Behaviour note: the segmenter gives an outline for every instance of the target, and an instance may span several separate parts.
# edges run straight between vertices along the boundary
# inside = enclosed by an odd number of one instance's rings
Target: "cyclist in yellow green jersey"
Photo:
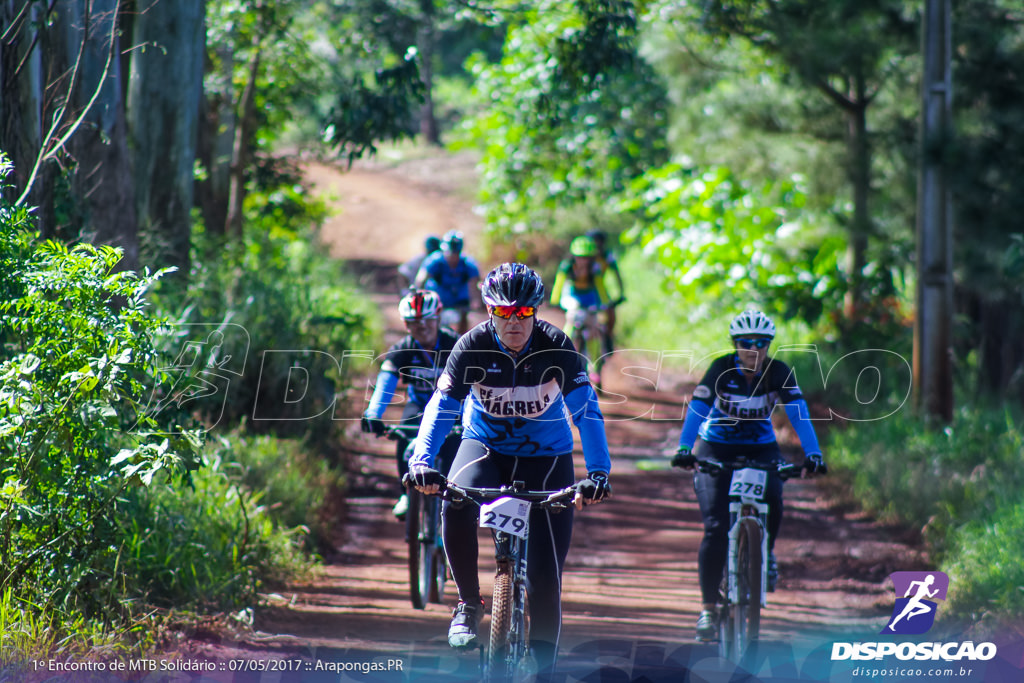
[[[594,240],[586,236],[581,236],[574,239],[570,245],[570,257],[562,261],[559,265],[551,297],[552,305],[560,307],[567,311],[595,306],[603,308],[608,304],[609,298],[604,286],[602,269],[598,262],[598,248]]]
[[[610,299],[605,306],[605,326],[604,353],[611,353],[614,349],[614,329],[616,321],[616,307],[625,301],[625,289],[618,262],[614,253],[607,246],[607,236],[605,232],[597,229],[586,231],[585,236],[590,237],[597,246],[597,253],[596,260],[601,270],[601,280],[607,280],[608,273],[613,276],[614,287],[609,290],[605,281],[605,287]]]

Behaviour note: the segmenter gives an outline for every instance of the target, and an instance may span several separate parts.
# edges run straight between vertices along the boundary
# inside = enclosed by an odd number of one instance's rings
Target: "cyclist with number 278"
[[[780,462],[782,458],[770,417],[777,403],[782,403],[805,452],[804,471],[810,474],[827,472],[807,406],[790,368],[784,363],[768,356],[768,349],[776,333],[774,322],[762,312],[747,310],[735,317],[729,329],[735,352],[716,358],[694,391],[680,436],[678,449],[671,461],[672,466],[693,469],[699,456],[727,462],[741,457],[765,463]],[[705,529],[698,556],[698,571],[703,604],[696,628],[698,640],[713,640],[717,633],[716,617],[720,583],[727,559],[731,470],[725,469],[715,474],[699,471],[694,474],[694,485]],[[773,549],[782,519],[782,482],[776,473],[769,473],[765,498],[771,508],[768,523],[768,591],[774,590],[778,571]]]
[[[426,409],[410,465],[410,476],[416,488],[426,494],[437,493],[448,481],[431,464],[464,399],[462,441],[448,476],[454,485],[495,489],[522,480],[527,490],[557,490],[573,484],[573,423],[579,430],[588,476],[577,489],[584,503],[597,503],[611,493],[608,478],[610,460],[602,415],[584,363],[565,333],[535,315],[545,296],[541,277],[525,265],[506,262],[486,275],[480,291],[490,317],[458,340]],[[561,577],[572,534],[572,508],[555,514],[538,506],[529,517],[527,586],[530,620],[529,638],[540,671],[551,670],[556,655],[561,621]],[[459,595],[448,636],[450,646],[460,648],[474,645],[483,608],[478,571],[477,506],[456,506],[446,501],[442,511],[444,546]]]

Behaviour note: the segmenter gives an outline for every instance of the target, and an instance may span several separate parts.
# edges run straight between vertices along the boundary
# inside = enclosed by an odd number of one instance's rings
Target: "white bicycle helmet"
[[[766,337],[770,339],[774,338],[776,331],[775,326],[771,319],[766,315],[759,311],[748,310],[743,312],[734,318],[729,327],[730,336],[734,339],[740,337],[751,335]]]
[[[440,299],[436,292],[429,290],[413,290],[400,300],[399,307],[399,315],[404,320],[412,320],[433,318],[438,316],[442,307]]]

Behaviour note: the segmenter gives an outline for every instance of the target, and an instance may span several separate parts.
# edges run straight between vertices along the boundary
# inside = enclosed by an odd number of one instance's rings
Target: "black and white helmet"
[[[488,306],[539,306],[544,299],[544,287],[541,277],[534,271],[525,265],[518,263],[504,263],[488,273],[481,285],[481,292],[483,300]]]
[[[775,325],[769,317],[760,311],[748,310],[736,316],[730,325],[729,330],[730,335],[733,339],[740,337],[753,335],[773,339],[776,332]]]

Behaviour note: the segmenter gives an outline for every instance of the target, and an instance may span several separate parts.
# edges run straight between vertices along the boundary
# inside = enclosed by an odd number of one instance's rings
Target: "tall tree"
[[[817,2],[802,0],[712,0],[704,5],[702,26],[713,34],[740,37],[781,63],[788,72],[808,85],[817,89],[842,112],[846,122],[846,158],[843,162],[848,177],[853,203],[853,215],[848,228],[847,272],[850,279],[846,300],[846,315],[855,322],[866,299],[863,283],[869,243],[875,233],[870,205],[872,194],[872,152],[868,121],[868,110],[886,83],[890,68],[903,56],[916,53],[918,46],[918,19],[907,12],[903,0],[824,0]]]
[[[203,72],[205,2],[201,0],[179,0],[173,3],[162,0],[137,0],[133,31],[134,54],[131,61],[131,78],[128,91],[128,112],[136,185],[136,204],[141,229],[150,232],[164,256],[163,264],[178,266],[184,274],[188,272],[191,225],[190,213],[193,205],[193,177]]]

